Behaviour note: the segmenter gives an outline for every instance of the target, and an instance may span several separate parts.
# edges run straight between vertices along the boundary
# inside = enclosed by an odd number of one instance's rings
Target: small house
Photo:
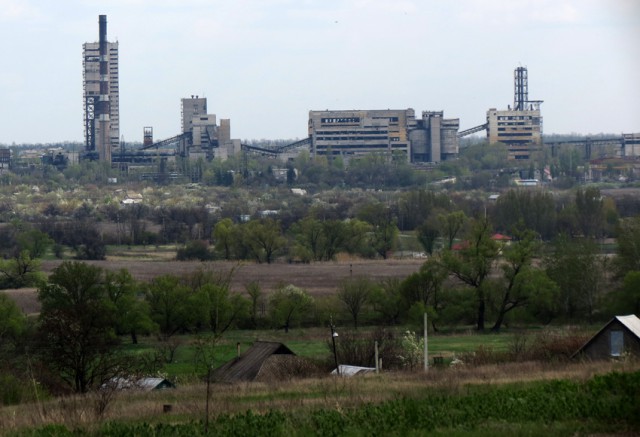
[[[640,357],[640,319],[634,315],[628,315],[624,316],[616,316],[601,329],[571,357],[581,357],[595,360],[615,358],[628,354],[638,357]]]
[[[299,357],[285,345],[279,342],[261,341],[257,341],[251,347],[241,354],[214,370],[212,375],[212,379],[217,382],[225,382],[229,383],[255,381],[262,381],[278,379],[286,379],[299,371],[300,367],[304,367],[303,359]]]

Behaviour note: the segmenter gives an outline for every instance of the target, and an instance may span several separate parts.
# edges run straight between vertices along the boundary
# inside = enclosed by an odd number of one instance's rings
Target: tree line
[[[250,283],[241,291],[232,291],[230,284],[236,269],[221,271],[206,267],[184,275],[161,275],[147,282],[137,282],[126,269],[114,272],[77,261],[64,261],[45,279],[34,265],[29,276],[37,287],[41,310],[37,318],[27,318],[6,295],[0,294],[0,350],[3,357],[3,374],[25,377],[24,370],[54,391],[72,390],[82,392],[98,387],[116,375],[128,372],[148,372],[171,360],[181,334],[219,336],[230,329],[252,329],[270,327],[286,331],[296,326],[323,326],[334,316],[339,323],[386,325],[419,323],[426,311],[434,331],[448,326],[473,325],[480,331],[490,328],[496,332],[508,324],[545,324],[556,321],[576,323],[597,321],[615,314],[639,312],[640,308],[640,266],[637,255],[640,251],[640,218],[626,218],[619,223],[617,254],[613,257],[602,256],[597,240],[587,237],[573,238],[564,234],[545,245],[532,230],[522,227],[508,244],[495,238],[489,217],[477,217],[467,222],[457,248],[445,248],[427,260],[417,272],[405,278],[377,282],[362,276],[350,277],[341,282],[333,296],[313,298],[306,290],[283,282],[273,290],[263,290],[259,283]],[[119,347],[127,336],[134,345],[140,335],[155,335],[162,346],[154,355],[129,356]],[[1,273],[9,281],[5,261]]]

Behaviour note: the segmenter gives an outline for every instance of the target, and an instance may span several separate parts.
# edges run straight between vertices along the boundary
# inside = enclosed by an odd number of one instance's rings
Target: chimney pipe
[[[111,161],[110,138],[110,125],[109,78],[109,68],[108,64],[109,60],[107,33],[107,20],[106,15],[99,15],[99,66],[100,76],[99,89],[99,100],[96,106],[95,114],[98,121],[99,133],[97,149],[100,160]]]

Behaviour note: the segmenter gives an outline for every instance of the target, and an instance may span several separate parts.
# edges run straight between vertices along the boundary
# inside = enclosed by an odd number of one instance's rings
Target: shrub
[[[559,331],[545,330],[533,336],[525,333],[520,334],[516,334],[511,342],[509,350],[510,360],[517,361],[548,361],[552,360],[559,361],[567,361],[591,336],[587,334],[568,330]]]
[[[194,240],[187,243],[184,248],[179,249],[177,252],[177,260],[181,261],[190,260],[194,260],[206,261],[211,260],[214,258],[212,253],[209,249],[207,242],[202,240]]]

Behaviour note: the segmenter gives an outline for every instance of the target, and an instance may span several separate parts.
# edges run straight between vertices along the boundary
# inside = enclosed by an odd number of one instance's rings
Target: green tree
[[[354,218],[349,220],[344,223],[344,240],[342,244],[343,249],[350,254],[358,255],[367,258],[372,258],[375,256],[375,252],[369,241],[369,235],[372,230],[372,225],[366,222]]]
[[[418,240],[424,249],[427,254],[432,254],[434,250],[436,241],[440,234],[440,228],[438,224],[431,214],[421,225],[416,228],[416,233]]]
[[[285,247],[286,241],[283,236],[280,223],[272,219],[267,218],[262,220],[253,220],[244,225],[246,233],[245,236],[250,250],[257,262],[265,262],[269,264],[273,261],[276,253]]]
[[[18,234],[16,238],[21,251],[27,250],[32,258],[42,258],[45,254],[48,248],[52,246],[53,242],[49,235],[36,229],[28,229]]]
[[[463,211],[456,211],[449,213],[443,214],[438,217],[440,224],[442,234],[446,240],[447,246],[448,249],[452,249],[454,240],[462,229],[467,219]]]
[[[103,285],[103,271],[98,267],[76,262],[63,262],[50,274],[49,283],[40,287],[38,291],[38,298],[41,304],[41,310],[39,318],[39,348],[44,364],[55,372],[77,392],[85,392],[94,387],[98,387],[116,374],[123,364],[116,354],[118,340],[115,334],[116,315],[114,309],[110,304]]]
[[[39,285],[45,281],[45,276],[40,270],[40,260],[31,257],[28,250],[23,250],[20,254],[12,258],[4,260],[0,260],[0,288],[19,288]]]
[[[398,324],[402,315],[403,309],[403,297],[401,291],[401,281],[397,278],[389,278],[380,282],[379,286],[374,288],[369,299],[375,311],[379,313],[382,319],[385,324]]]
[[[288,285],[279,287],[270,297],[269,302],[269,310],[272,323],[277,327],[284,329],[285,333],[288,333],[289,329],[300,321],[305,314],[313,307],[314,300],[307,292],[300,288],[290,284]]]
[[[519,228],[523,226],[536,232],[544,239],[552,238],[555,234],[556,228],[556,215],[555,202],[551,193],[546,191],[535,191],[523,189],[512,189],[501,195],[497,201],[493,217],[495,224],[498,229],[503,229],[511,233],[515,232]]]
[[[9,298],[6,294],[0,293],[0,354],[7,349],[13,349],[26,329],[26,317],[11,298]]]
[[[383,259],[387,258],[389,252],[395,248],[399,232],[397,225],[397,220],[390,207],[382,203],[370,203],[362,207],[358,213],[359,218],[368,222],[372,225],[372,232],[370,240],[370,244]]]
[[[253,281],[246,285],[246,291],[250,298],[251,305],[250,306],[250,312],[251,322],[254,329],[258,327],[258,317],[259,307],[263,302],[263,293],[261,288],[258,282]]]
[[[599,256],[599,248],[595,241],[588,239],[570,239],[566,235],[562,235],[554,241],[551,253],[545,258],[545,265],[547,274],[559,287],[561,291],[560,297],[563,315],[570,320],[581,319],[591,320],[595,309],[606,283],[606,258]]]
[[[146,285],[145,298],[149,306],[151,320],[157,324],[162,338],[166,340],[178,332],[188,330],[195,320],[197,316],[190,305],[193,293],[189,287],[181,282],[180,278],[174,275],[163,275],[153,279]]]
[[[615,270],[618,277],[624,277],[629,271],[640,271],[640,217],[623,218],[619,223],[617,233],[617,252],[614,261]]]
[[[249,305],[249,301],[238,293],[230,293],[229,287],[222,284],[208,283],[201,286],[197,291],[195,297],[197,304],[195,308],[199,312],[203,313],[207,327],[216,335],[221,335],[234,325],[240,320],[247,317]]]
[[[395,219],[374,225],[372,239],[372,245],[376,251],[383,259],[387,259],[390,253],[397,245],[399,231],[396,225]]]
[[[323,223],[312,216],[307,216],[292,225],[291,230],[295,239],[295,252],[303,261],[319,261],[323,259],[324,253],[324,244]]]
[[[539,312],[545,307],[552,308],[558,296],[558,287],[547,275],[544,270],[533,266],[533,262],[539,250],[539,245],[535,238],[535,233],[529,229],[518,234],[515,242],[511,245],[503,248],[504,261],[500,266],[503,272],[503,280],[496,283],[496,320],[492,328],[493,331],[499,331],[504,323],[506,315],[513,310],[534,303]]]
[[[402,281],[400,291],[402,295],[407,309],[409,309],[417,303],[421,311],[418,311],[421,317],[425,310],[429,313],[432,326],[436,331],[437,314],[441,309],[441,293],[443,284],[448,275],[447,271],[438,260],[434,259],[427,261],[423,264],[418,272],[412,274]]]
[[[629,271],[625,276],[621,287],[611,295],[612,299],[610,299],[612,309],[615,314],[640,314],[640,271]]]
[[[138,296],[140,286],[127,269],[122,269],[116,272],[106,271],[104,282],[107,296],[115,311],[115,330],[118,335],[129,334],[133,344],[137,344],[137,337],[138,333],[148,333],[154,330],[153,322],[150,317],[147,303]]]
[[[577,222],[582,232],[585,237],[601,237],[603,232],[604,224],[604,203],[599,189],[594,187],[588,187],[584,190],[580,189],[577,190],[575,200]]]
[[[341,301],[353,320],[354,328],[358,329],[358,320],[364,306],[368,303],[371,292],[375,285],[366,277],[360,276],[361,277],[349,278],[341,282],[338,289],[337,298]]]
[[[496,242],[491,239],[491,227],[489,221],[485,218],[473,221],[465,246],[457,253],[450,250],[445,250],[442,255],[441,261],[445,269],[454,277],[474,290],[477,306],[476,321],[477,329],[482,332],[485,328],[486,304],[489,291],[487,281],[493,265],[499,254],[499,248]]]
[[[213,232],[213,238],[215,247],[215,251],[222,255],[223,259],[230,260],[232,255],[233,241],[233,231],[234,225],[231,219],[225,218],[218,222],[215,226]]]
[[[337,254],[341,251],[347,238],[346,231],[346,227],[345,223],[339,220],[324,220],[322,222],[323,242],[324,260],[333,260]]]
[[[422,224],[431,215],[433,210],[437,208],[446,208],[449,204],[449,199],[446,195],[437,194],[432,191],[422,190],[414,190],[401,194],[398,204],[398,217],[399,227],[402,231],[415,229]]]

